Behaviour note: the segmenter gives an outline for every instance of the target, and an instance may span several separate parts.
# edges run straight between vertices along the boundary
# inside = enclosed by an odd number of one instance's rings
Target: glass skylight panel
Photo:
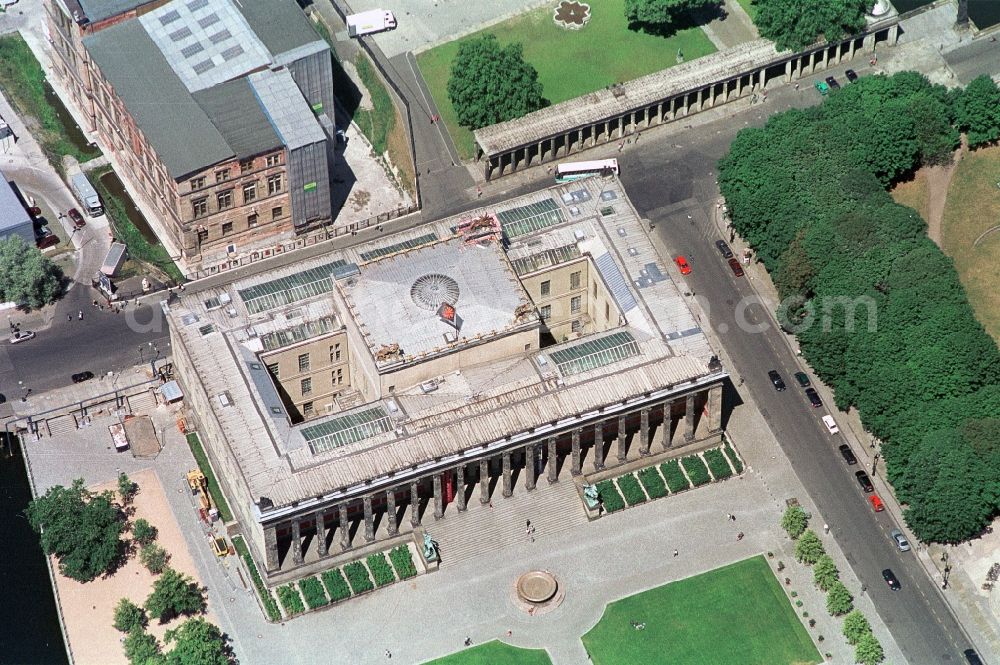
[[[251,315],[270,309],[304,300],[330,290],[332,285],[331,276],[333,270],[347,264],[342,259],[333,262],[247,288],[238,291]]]
[[[375,407],[331,419],[313,426],[305,427],[301,430],[313,454],[317,454],[388,432],[392,429],[392,422],[383,406]]]
[[[391,245],[360,253],[362,260],[368,261],[401,251],[412,248],[431,243],[437,240],[437,236],[432,233]]]
[[[508,239],[513,238],[540,230],[562,223],[564,220],[562,212],[551,198],[542,201],[504,211],[498,212],[497,217],[502,225],[504,233]]]
[[[569,348],[560,349],[551,353],[550,356],[564,376],[573,375],[618,362],[639,355],[639,347],[631,333],[622,331],[603,337],[587,341]]]

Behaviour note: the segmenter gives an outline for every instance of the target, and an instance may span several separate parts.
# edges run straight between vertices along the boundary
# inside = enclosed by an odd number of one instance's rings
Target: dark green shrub
[[[682,459],[681,463],[691,481],[692,485],[696,487],[710,482],[710,477],[707,469],[702,459],[698,455],[694,455]]]
[[[351,591],[340,569],[335,567],[335,569],[324,571],[321,576],[324,585],[330,598],[331,602],[337,602],[345,599],[351,596]]]
[[[737,475],[738,474],[742,473],[744,466],[736,452],[728,440],[723,448]]]
[[[417,575],[417,571],[413,563],[412,556],[409,548],[404,545],[400,545],[390,551],[389,556],[395,570],[400,579],[408,579]]]
[[[301,593],[310,609],[326,606],[329,603],[323,590],[323,586],[319,579],[313,577],[309,577],[298,582]]]
[[[597,484],[598,493],[605,510],[608,512],[615,512],[625,508],[625,503],[614,484],[608,479]]]
[[[622,494],[629,505],[634,505],[645,502],[646,498],[641,486],[635,476],[631,474],[627,474],[617,479],[617,483]]]
[[[679,461],[675,459],[660,465],[660,470],[671,493],[676,493],[688,489],[690,485],[688,480],[684,475],[679,465]]]
[[[139,518],[132,524],[132,534],[134,539],[139,545],[144,546],[150,544],[157,538],[158,530],[145,519]]]
[[[650,499],[655,499],[663,497],[667,495],[667,491],[665,483],[655,467],[648,467],[638,472],[638,477]]]
[[[363,563],[359,562],[353,562],[343,567],[348,581],[354,594],[357,594],[372,590],[374,587],[367,569]]]
[[[376,585],[380,587],[395,582],[396,578],[384,554],[380,552],[367,556],[367,563],[373,577]]]
[[[264,607],[265,612],[269,620],[273,622],[281,619],[280,611],[273,597],[264,584],[257,568],[242,537],[238,536],[234,536],[232,540],[235,548],[245,563],[252,579],[255,587]]]
[[[705,451],[704,457],[707,462],[713,477],[717,480],[721,480],[730,477],[733,472],[724,454],[720,448]]]
[[[291,583],[278,588],[277,592],[280,603],[290,617],[301,613],[305,611],[305,607],[298,591]]]

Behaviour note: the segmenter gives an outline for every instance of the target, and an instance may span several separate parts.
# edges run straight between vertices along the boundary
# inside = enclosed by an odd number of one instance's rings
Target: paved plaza
[[[95,418],[87,429],[64,431],[25,445],[37,490],[81,476],[90,484],[113,479],[120,469],[132,475],[149,466],[156,471],[200,576],[208,588],[209,608],[232,641],[242,664],[315,663],[319,653],[360,664],[384,662],[386,649],[392,650],[393,662],[418,663],[462,649],[466,636],[477,644],[497,638],[518,646],[547,649],[556,665],[587,662],[580,637],[599,621],[607,602],[768,551],[784,562],[791,585],[818,625],[809,632],[827,637],[819,651],[833,653],[835,662],[850,662],[849,648],[839,635],[839,622],[825,612],[824,596],[811,585],[812,571],[794,562],[792,544],[777,525],[786,499],[795,496],[814,514],[813,525],[823,522],[752,402],[734,409],[727,426],[748,468],[743,476],[651,502],[589,523],[582,519],[582,505],[564,480],[552,487],[540,482],[533,502],[495,496],[492,508],[474,502],[460,518],[450,514],[437,524],[429,515],[424,525],[431,534],[440,534],[443,563],[439,571],[278,625],[267,624],[233,557],[220,561],[209,551],[207,529],[199,520],[183,474],[196,464],[166,407],[149,408],[164,449],[155,460],[138,460],[110,448],[105,427],[112,418]],[[523,571],[537,568],[552,571],[566,590],[565,600],[558,609],[542,616],[528,616],[512,601],[512,584]],[[831,537],[823,541],[885,648],[889,662],[905,662]],[[533,543],[522,534],[526,518],[538,525]],[[476,528],[504,531],[502,540]],[[461,519],[469,526],[463,530],[449,523]],[[476,542],[491,542],[491,547],[477,551]],[[81,386],[61,392],[68,399]],[[727,512],[737,515],[736,524],[726,519]],[[490,519],[483,519],[482,511],[492,511]]]

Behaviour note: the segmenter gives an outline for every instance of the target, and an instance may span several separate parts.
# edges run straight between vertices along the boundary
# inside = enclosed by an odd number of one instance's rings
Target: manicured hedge
[[[655,499],[663,497],[667,495],[667,490],[664,481],[657,471],[655,467],[648,467],[638,472],[638,477],[650,498]]]
[[[704,457],[707,462],[713,477],[717,480],[721,480],[730,477],[733,473],[724,454],[720,448],[708,450],[704,453]]]
[[[627,474],[617,479],[618,486],[622,494],[629,505],[634,505],[645,502],[646,498],[641,486],[633,474]]]
[[[732,465],[733,468],[737,474],[742,473],[744,467],[742,462],[731,445],[729,441],[727,441],[724,447],[725,452]]]
[[[345,574],[353,592],[357,594],[370,590],[374,588],[367,569],[363,563],[359,562],[352,562],[344,567]]]
[[[707,483],[711,480],[707,469],[701,458],[696,455],[682,458],[681,462],[692,484],[696,487]]]
[[[660,465],[660,470],[671,493],[679,492],[687,489],[691,486],[680,468],[678,460],[674,459]]]
[[[390,551],[389,557],[396,572],[400,579],[408,579],[417,575],[417,571],[413,563],[412,556],[409,548],[405,545],[400,545]]]
[[[323,586],[319,579],[314,577],[310,577],[299,581],[299,588],[301,593],[310,609],[313,609],[325,606],[329,603],[323,590]]]
[[[377,586],[381,587],[396,581],[396,578],[384,554],[380,552],[372,554],[367,557],[367,563]]]
[[[261,600],[268,618],[271,621],[279,621],[281,618],[281,614],[276,602],[264,584],[257,568],[250,554],[246,545],[241,536],[234,536],[232,539],[234,546],[238,553],[243,559],[249,571],[254,585]]]
[[[345,599],[351,596],[351,591],[340,569],[335,568],[323,572],[321,576],[323,583],[332,602],[337,602]]]
[[[280,586],[277,590],[279,601],[289,616],[300,614],[306,610],[298,590],[291,584]]]
[[[597,484],[599,495],[604,508],[608,512],[615,512],[625,508],[625,503],[615,486],[610,480],[605,480]]]

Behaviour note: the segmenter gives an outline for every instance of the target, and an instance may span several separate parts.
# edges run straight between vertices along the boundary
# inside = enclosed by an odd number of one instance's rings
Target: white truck
[[[394,15],[391,11],[375,9],[347,16],[346,21],[349,37],[358,37],[362,35],[371,34],[393,29],[397,26],[396,20]]]
[[[85,174],[81,173],[71,177],[70,182],[71,187],[74,193],[86,211],[92,218],[104,214],[104,209],[100,199],[97,193],[87,178]]]

